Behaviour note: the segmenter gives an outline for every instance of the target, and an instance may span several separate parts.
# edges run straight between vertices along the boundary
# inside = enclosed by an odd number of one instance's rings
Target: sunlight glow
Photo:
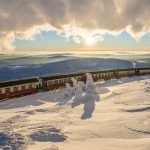
[[[96,41],[93,37],[89,36],[91,37],[87,37],[85,40],[85,42],[89,45],[93,45]]]

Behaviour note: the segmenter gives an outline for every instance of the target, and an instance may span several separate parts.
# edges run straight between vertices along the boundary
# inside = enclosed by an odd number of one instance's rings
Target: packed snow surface
[[[18,98],[14,98],[4,102],[0,103],[0,149],[5,150],[79,150],[150,150],[150,76],[142,76],[138,77],[126,78],[97,83],[96,83],[91,91],[85,91],[76,93],[72,95],[65,96],[66,89],[62,89],[55,91],[42,92]]]

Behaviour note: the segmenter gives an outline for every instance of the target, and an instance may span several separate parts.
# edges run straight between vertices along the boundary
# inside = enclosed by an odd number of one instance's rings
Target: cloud
[[[14,43],[15,39],[19,39],[32,40],[36,34],[40,34],[42,30],[43,31],[48,31],[53,30],[57,31],[59,35],[63,36],[68,39],[72,38],[75,42],[80,43],[81,40],[92,36],[98,41],[103,41],[106,34],[110,34],[115,36],[119,34],[124,31],[128,32],[133,38],[138,38],[150,32],[150,1],[148,0],[0,0],[0,50],[10,51],[15,49]]]

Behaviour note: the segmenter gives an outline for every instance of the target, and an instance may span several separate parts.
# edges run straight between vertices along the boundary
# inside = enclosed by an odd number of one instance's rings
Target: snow
[[[65,96],[67,97],[72,96],[75,92],[75,87],[70,87],[72,86],[68,83],[66,83],[66,89]]]
[[[66,88],[55,91],[41,92],[39,93],[18,98],[14,98],[4,102],[0,103],[0,149],[5,150],[48,150],[109,150],[149,150],[150,146],[150,76],[142,76],[138,77],[126,78],[97,83],[92,87],[87,90],[65,97]],[[70,90],[71,86],[67,84],[67,88]]]
[[[87,77],[86,84],[86,89],[89,90],[87,89],[91,87],[92,88],[94,84],[92,76],[90,73],[86,73],[86,79]]]
[[[133,66],[134,70],[135,69],[137,65],[137,63],[138,62],[134,61],[132,62]]]

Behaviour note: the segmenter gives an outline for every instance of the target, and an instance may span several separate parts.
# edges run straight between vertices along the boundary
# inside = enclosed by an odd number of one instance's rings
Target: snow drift
[[[141,76],[139,77],[126,78],[108,81],[104,83],[96,83],[90,91],[84,91],[65,98],[65,93],[66,89],[60,89],[56,91],[41,92],[36,94],[18,98],[14,98],[4,102],[0,103],[0,149],[19,150],[72,150],[84,150],[82,149],[91,150],[91,149],[98,150],[102,149],[123,150],[149,150],[150,144],[150,120],[149,116],[150,110],[150,98],[150,76]]]

